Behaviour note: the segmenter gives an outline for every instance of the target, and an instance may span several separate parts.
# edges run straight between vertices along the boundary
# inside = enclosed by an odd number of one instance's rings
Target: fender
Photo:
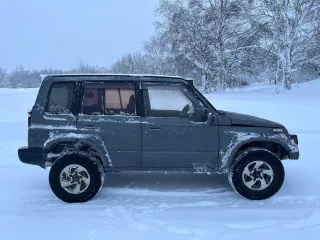
[[[225,131],[221,136],[220,142],[222,141],[220,148],[218,162],[218,166],[220,166],[220,169],[225,169],[229,167],[232,163],[237,153],[242,146],[249,143],[258,142],[269,142],[281,145],[288,153],[293,150],[290,146],[290,138],[284,134],[271,134],[251,132],[245,132]]]
[[[65,133],[50,133],[48,140],[44,143],[44,151],[48,151],[52,146],[61,142],[73,142],[82,143],[88,145],[93,149],[96,151],[97,155],[101,160],[104,168],[111,167],[112,167],[112,163],[109,155],[104,143],[100,137],[96,135],[90,134]]]

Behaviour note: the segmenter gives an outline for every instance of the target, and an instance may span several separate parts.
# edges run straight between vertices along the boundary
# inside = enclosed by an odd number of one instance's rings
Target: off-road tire
[[[50,170],[49,179],[50,186],[53,192],[57,197],[63,201],[68,203],[85,202],[91,200],[99,191],[103,185],[104,179],[104,173],[102,165],[99,160],[92,156],[88,154],[80,152],[74,152],[65,154],[60,157],[55,161]],[[89,173],[90,177],[90,181],[86,190],[78,194],[73,194],[68,192],[62,187],[61,182],[60,175],[64,168],[72,164],[76,164],[82,167]]]
[[[240,152],[236,155],[235,160],[228,170],[228,179],[230,184],[236,192],[246,199],[255,200],[263,200],[271,197],[279,191],[283,184],[285,176],[285,172],[281,161],[277,155],[271,152],[266,149],[260,148],[249,148]],[[269,186],[262,190],[253,190],[248,187],[244,182],[243,177],[243,173],[246,167],[252,162],[257,161],[262,161],[268,164],[272,168],[273,172],[273,179]]]

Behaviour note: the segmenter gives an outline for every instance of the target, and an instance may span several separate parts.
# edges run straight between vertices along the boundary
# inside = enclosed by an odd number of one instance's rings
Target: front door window
[[[186,118],[192,121],[199,122],[205,122],[207,119],[206,109],[198,98],[184,86],[180,84],[163,85],[159,84],[160,85],[148,85],[145,87],[147,91],[145,99],[146,105],[146,116],[153,117],[165,117]]]

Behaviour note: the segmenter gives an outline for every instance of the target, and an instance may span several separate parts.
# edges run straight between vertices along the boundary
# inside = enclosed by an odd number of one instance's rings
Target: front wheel
[[[278,156],[271,152],[265,149],[259,148],[250,148],[238,153],[234,162],[230,168],[228,172],[228,178],[230,183],[234,190],[242,196],[248,199],[253,200],[261,200],[266,199],[272,196],[278,192],[282,186],[284,180],[285,174],[283,166]]]
[[[50,186],[54,194],[60,199],[64,201],[69,203],[80,202],[85,202],[93,198],[98,192],[103,185],[104,177],[104,173],[103,168],[101,164],[98,160],[91,156],[84,153],[70,153],[64,155],[57,159],[53,165],[50,170],[49,179]]]

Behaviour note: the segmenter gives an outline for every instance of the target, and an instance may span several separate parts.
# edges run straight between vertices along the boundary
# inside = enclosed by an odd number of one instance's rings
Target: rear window
[[[50,93],[47,107],[46,112],[50,113],[51,114],[70,114],[72,111],[72,107],[74,88],[74,83],[57,83],[52,86]]]

